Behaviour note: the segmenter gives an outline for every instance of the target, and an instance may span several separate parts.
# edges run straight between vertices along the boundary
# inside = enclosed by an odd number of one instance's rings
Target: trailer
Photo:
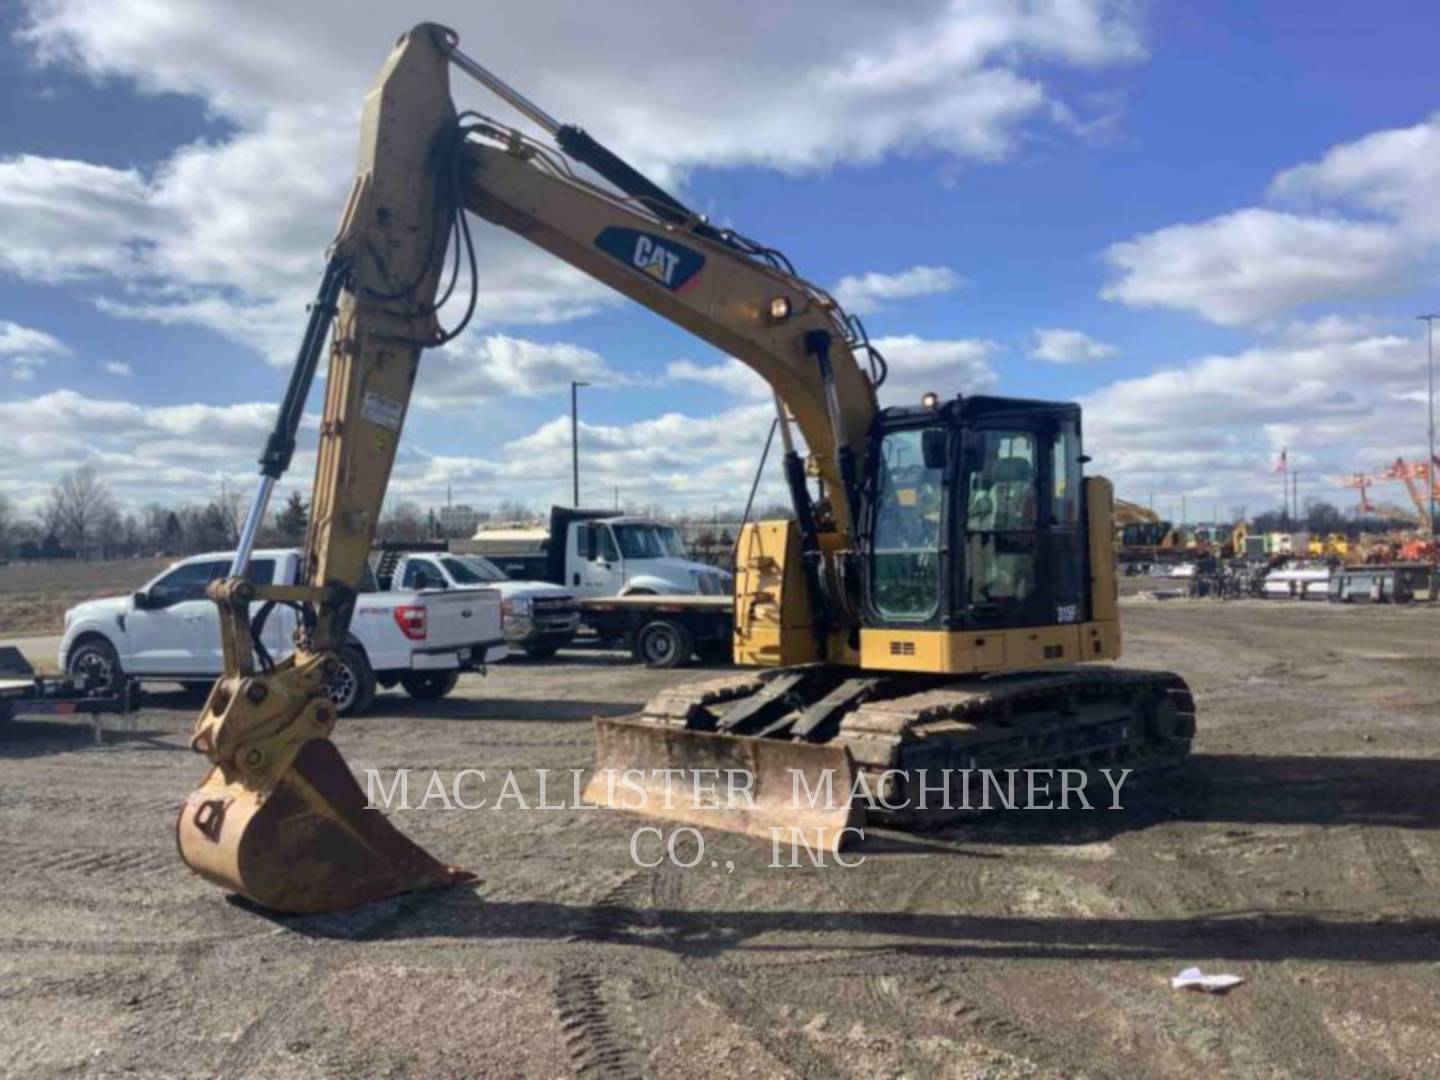
[[[104,686],[77,676],[49,676],[37,674],[19,650],[12,646],[0,646],[0,726],[20,716],[55,715],[88,715],[91,719],[97,743],[101,734],[100,717],[105,714],[128,715],[139,709],[141,698],[138,682],[126,679],[116,685]]]
[[[673,668],[687,663],[697,656],[703,659],[729,658],[734,625],[734,602],[732,597],[708,595],[631,595],[622,597],[580,598],[578,603],[583,621],[593,628],[602,641],[622,641],[630,648],[635,659],[653,668]]]

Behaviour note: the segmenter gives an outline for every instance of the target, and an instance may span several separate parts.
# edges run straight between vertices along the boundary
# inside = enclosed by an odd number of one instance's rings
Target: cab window
[[[883,438],[877,462],[877,503],[872,536],[870,588],[872,606],[881,617],[902,621],[923,621],[938,611],[940,600],[940,557],[944,478],[943,467],[927,467],[924,454],[925,429],[892,432]],[[942,429],[935,432],[943,439]]]
[[[439,569],[424,561],[413,561],[407,563],[402,580],[402,588],[414,590],[435,589],[443,589],[447,587],[447,583]]]
[[[965,521],[965,564],[967,568],[967,602],[971,608],[999,615],[1024,607],[1037,591],[1037,438],[1030,432],[978,431],[976,451],[968,455],[965,485],[968,500]]]
[[[1057,526],[1078,526],[1081,519],[1081,457],[1079,436],[1074,423],[1066,423],[1058,429],[1052,447],[1051,494],[1052,523]]]
[[[245,578],[254,585],[268,585],[273,583],[276,562],[272,559],[256,559],[250,561],[245,572]]]
[[[620,562],[620,552],[617,547],[615,539],[609,527],[603,525],[598,527],[600,539],[600,551],[602,559],[607,562],[616,563]]]
[[[205,588],[211,580],[226,575],[229,563],[222,561],[206,561],[186,564],[176,568],[155,581],[147,590],[151,602],[150,606],[156,608],[165,607],[187,601],[205,599]]]

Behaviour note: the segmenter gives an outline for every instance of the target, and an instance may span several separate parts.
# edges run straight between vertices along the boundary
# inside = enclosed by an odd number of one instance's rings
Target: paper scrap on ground
[[[1184,970],[1170,981],[1174,989],[1195,989],[1210,993],[1223,993],[1244,982],[1243,977],[1230,974],[1220,974],[1206,975],[1196,966]]]

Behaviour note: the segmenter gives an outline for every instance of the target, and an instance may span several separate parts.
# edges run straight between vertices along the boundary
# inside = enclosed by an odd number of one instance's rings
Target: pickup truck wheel
[[[400,684],[413,699],[421,701],[439,700],[447,696],[456,686],[459,676],[459,671],[439,671],[437,672],[413,673],[400,676]]]
[[[657,620],[644,626],[638,635],[635,647],[637,658],[651,668],[667,669],[679,666],[690,660],[694,647],[693,637],[687,626],[672,620]]]
[[[372,705],[376,690],[376,679],[362,650],[352,645],[348,645],[340,649],[336,674],[327,685],[326,691],[339,716],[353,716],[363,714]]]
[[[107,639],[97,635],[82,638],[71,648],[67,660],[67,671],[71,675],[93,683],[95,689],[107,691],[121,685],[124,679],[124,673],[116,650]]]

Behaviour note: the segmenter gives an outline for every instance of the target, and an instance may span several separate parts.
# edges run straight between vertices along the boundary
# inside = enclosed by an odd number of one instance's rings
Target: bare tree
[[[244,500],[242,493],[226,485],[222,479],[220,495],[213,504],[223,525],[224,543],[238,543]]]
[[[115,515],[114,501],[106,485],[99,479],[93,466],[86,465],[62,475],[51,491],[42,513],[47,529],[82,556],[86,555],[102,522]]]
[[[379,520],[377,530],[377,539],[395,541],[413,541],[425,539],[429,533],[427,520],[423,510],[413,502],[405,501],[386,511]]]

